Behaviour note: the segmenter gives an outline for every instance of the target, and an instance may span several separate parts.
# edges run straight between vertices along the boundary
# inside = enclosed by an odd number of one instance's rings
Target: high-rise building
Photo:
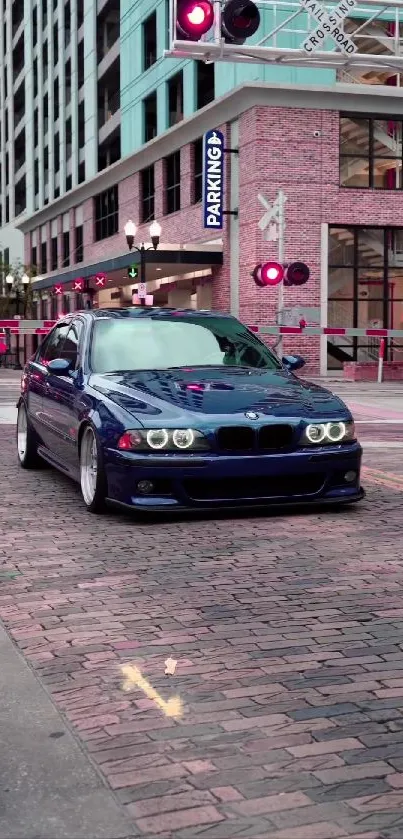
[[[13,222],[24,214],[30,216],[120,158],[120,68],[119,45],[120,15],[119,0],[15,0],[1,0],[0,13],[0,253],[8,249],[11,262],[23,258],[23,238]]]

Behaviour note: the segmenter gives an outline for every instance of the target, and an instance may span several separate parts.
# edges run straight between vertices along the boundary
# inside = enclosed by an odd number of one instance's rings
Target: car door
[[[80,365],[80,347],[83,335],[83,322],[77,317],[68,326],[68,330],[58,354],[57,358],[67,358],[70,362],[70,368],[66,375],[55,375],[48,371],[43,401],[46,423],[50,431],[49,448],[61,464],[70,471],[78,469],[78,453],[77,446],[79,415],[78,405],[81,397],[81,389],[77,380],[74,376]]]
[[[47,365],[50,360],[57,357],[61,344],[64,340],[67,334],[68,328],[68,324],[61,324],[56,326],[42,343],[37,352],[33,361],[29,362],[28,369],[28,380],[26,384],[26,401],[29,418],[40,440],[47,446],[48,432],[45,419],[43,402],[48,374],[47,369]]]

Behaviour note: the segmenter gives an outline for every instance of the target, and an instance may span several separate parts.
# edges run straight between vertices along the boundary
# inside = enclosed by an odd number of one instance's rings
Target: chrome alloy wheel
[[[95,436],[93,430],[88,427],[85,431],[82,439],[80,453],[80,481],[82,494],[85,502],[89,507],[93,503],[97,490],[98,468],[97,446]]]
[[[26,456],[27,451],[28,431],[27,416],[25,407],[21,404],[18,411],[17,422],[17,450],[19,459],[22,464]]]

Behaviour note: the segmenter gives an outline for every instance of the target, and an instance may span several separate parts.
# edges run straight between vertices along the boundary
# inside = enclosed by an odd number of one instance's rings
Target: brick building
[[[285,289],[285,308],[311,307],[323,326],[382,326],[403,328],[403,226],[402,147],[403,92],[383,85],[343,85],[307,87],[247,83],[219,99],[34,214],[19,224],[25,236],[25,264],[38,266],[39,275],[34,284],[37,317],[49,317],[82,304],[71,291],[73,279],[107,273],[108,285],[98,296],[97,306],[130,305],[133,284],[127,269],[139,260],[138,254],[127,249],[123,226],[131,218],[138,226],[136,244],[149,241],[148,228],[153,218],[161,224],[162,232],[158,251],[147,251],[146,274],[148,292],[153,292],[155,305],[190,306],[230,311],[248,324],[267,325],[276,322],[277,290],[256,288],[249,274],[257,263],[277,258],[277,242],[266,241],[257,224],[263,213],[258,197],[259,192],[272,202],[281,187],[287,195],[285,253],[286,261],[302,260],[310,266],[311,276],[307,286]],[[226,209],[238,210],[238,216],[227,215],[219,237],[204,229],[201,206],[202,162],[202,135],[211,128],[222,128],[228,146],[240,153],[226,155]],[[310,372],[326,372],[340,368],[345,360],[369,360],[375,351],[367,339],[334,338],[330,344],[324,339],[287,339],[285,349],[303,352]],[[51,293],[55,283],[64,283],[65,294],[58,299]],[[400,347],[388,347],[392,358],[400,358]]]

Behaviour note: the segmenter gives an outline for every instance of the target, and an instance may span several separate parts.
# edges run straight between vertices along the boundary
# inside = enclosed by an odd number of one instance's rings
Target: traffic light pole
[[[278,262],[283,266],[285,259],[285,230],[286,226],[285,221],[285,204],[287,199],[283,191],[284,190],[279,190],[277,199],[278,203]],[[278,285],[277,321],[277,325],[281,325],[283,309],[284,307],[284,281],[281,281]],[[277,346],[277,353],[281,359],[283,352],[283,340],[280,334]]]

